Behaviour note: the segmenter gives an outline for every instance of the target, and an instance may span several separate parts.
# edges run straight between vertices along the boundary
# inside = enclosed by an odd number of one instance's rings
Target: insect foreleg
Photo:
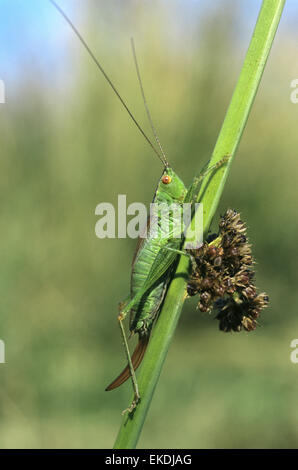
[[[194,178],[193,182],[188,190],[187,194],[185,198],[185,202],[193,202],[191,203],[197,202],[197,197],[200,185],[202,181],[208,173],[218,169],[219,168],[228,162],[231,157],[231,155],[225,155],[224,157],[213,165],[209,167],[201,172]]]

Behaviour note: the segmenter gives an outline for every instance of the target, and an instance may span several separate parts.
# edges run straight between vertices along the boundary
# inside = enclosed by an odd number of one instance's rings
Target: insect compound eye
[[[171,183],[172,179],[169,175],[164,175],[162,178],[162,180],[163,184],[167,184]]]

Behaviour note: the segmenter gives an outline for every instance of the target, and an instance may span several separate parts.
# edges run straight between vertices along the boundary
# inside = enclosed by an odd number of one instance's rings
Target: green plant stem
[[[256,25],[232,99],[226,115],[209,164],[210,166],[221,160],[226,154],[231,156],[228,163],[211,175],[207,175],[203,180],[199,195],[199,201],[203,203],[204,225],[204,235],[207,232],[218,205],[235,151],[238,145],[248,117],[272,44],[284,6],[286,0],[264,0],[259,15]],[[133,414],[124,416],[115,444],[115,448],[130,449],[135,448],[142,429],[145,418],[172,338],[181,312],[185,297],[189,266],[187,257],[181,256],[173,279],[167,293],[160,316],[155,327],[138,377],[138,381],[141,400]]]

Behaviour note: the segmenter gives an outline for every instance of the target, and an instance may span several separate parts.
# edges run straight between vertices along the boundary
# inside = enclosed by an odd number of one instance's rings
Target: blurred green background
[[[136,241],[127,239],[99,240],[95,235],[95,207],[102,201],[117,203],[117,194],[127,194],[127,202],[141,201],[149,204],[162,169],[160,163],[135,128],[67,25],[48,3],[4,1],[0,5],[1,57],[0,76],[6,83],[6,104],[0,106],[1,171],[0,176],[1,223],[0,303],[0,337],[6,343],[6,364],[0,364],[0,448],[94,447],[111,448],[121,421],[120,411],[128,405],[131,393],[130,383],[110,393],[103,392],[105,387],[123,367],[125,360],[116,320],[118,302],[125,298],[129,290],[130,266]],[[257,262],[257,285],[270,296],[270,307],[263,314],[260,327],[253,333],[225,334],[219,331],[214,315],[204,315],[195,309],[195,300],[185,302],[185,307],[163,370],[139,444],[142,448],[218,448],[297,447],[298,437],[297,384],[298,365],[290,362],[291,340],[298,337],[297,294],[297,145],[297,106],[290,101],[290,82],[297,77],[297,31],[298,9],[293,0],[287,4],[256,100],[227,182],[218,214],[230,206],[240,211],[249,228],[248,232]],[[134,35],[145,88],[153,117],[170,162],[187,185],[210,156],[234,88],[253,29],[261,2],[243,0],[138,2],[61,0],[60,4],[65,8],[100,59],[145,129],[150,132],[138,87],[129,40]]]

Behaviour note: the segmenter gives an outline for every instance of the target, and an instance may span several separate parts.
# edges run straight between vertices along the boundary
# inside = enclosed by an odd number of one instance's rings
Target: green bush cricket
[[[183,242],[183,229],[181,225],[183,218],[183,203],[192,204],[194,210],[201,181],[207,173],[218,168],[228,161],[229,156],[225,156],[217,163],[195,177],[188,190],[184,184],[168,163],[151,118],[147,104],[142,84],[133,41],[132,47],[138,78],[145,107],[159,151],[155,147],[145,133],[122,98],[99,62],[81,35],[71,21],[54,0],[49,0],[65,19],[79,39],[107,81],[137,127],[163,164],[163,171],[154,194],[153,203],[159,206],[166,205],[169,209],[161,222],[160,212],[153,217],[149,216],[147,224],[148,232],[146,237],[139,238],[132,264],[130,296],[120,304],[118,319],[128,364],[120,374],[105,390],[109,391],[118,387],[131,377],[134,391],[134,398],[132,403],[125,411],[132,412],[141,398],[139,394],[135,371],[140,364],[146,351],[153,325],[157,318],[168,287],[171,279],[172,270],[179,256],[184,255],[191,257],[187,252],[181,249]],[[138,334],[139,341],[131,357],[123,323],[128,313],[130,317],[129,327],[131,335]]]

